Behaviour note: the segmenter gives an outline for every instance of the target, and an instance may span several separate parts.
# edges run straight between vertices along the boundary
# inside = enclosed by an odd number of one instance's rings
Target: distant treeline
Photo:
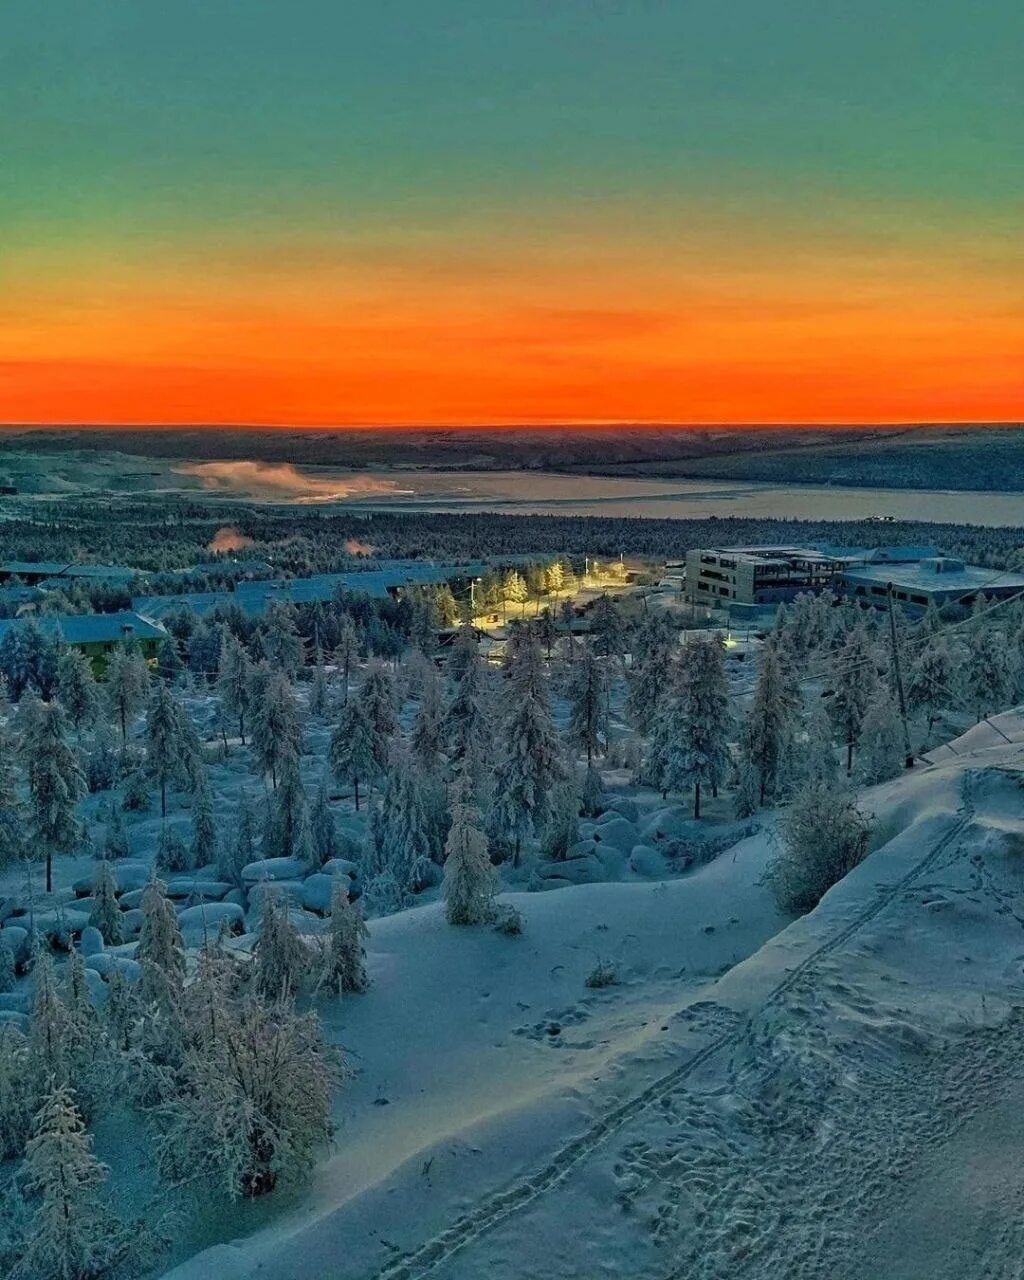
[[[929,543],[982,566],[1018,568],[1024,561],[1024,529],[915,522],[795,521],[743,518],[657,519],[489,514],[387,513],[339,513],[289,507],[252,507],[235,502],[218,505],[160,498],[117,501],[66,500],[52,507],[33,506],[30,520],[24,507],[9,502],[0,529],[0,559],[71,561],[81,559],[132,566],[152,572],[180,570],[214,559],[207,548],[225,522],[253,541],[244,551],[244,559],[266,561],[276,576],[341,571],[377,558],[425,558],[457,561],[510,555],[632,557],[661,562],[681,559],[689,548],[707,545],[823,541],[851,545]]]

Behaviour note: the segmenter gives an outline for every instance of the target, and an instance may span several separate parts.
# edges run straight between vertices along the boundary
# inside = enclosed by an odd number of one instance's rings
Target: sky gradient
[[[456,424],[578,422],[867,422],[1019,420],[1024,412],[1024,8],[1015,0],[787,0],[247,0],[53,0],[6,11],[0,59],[0,421],[46,423]]]

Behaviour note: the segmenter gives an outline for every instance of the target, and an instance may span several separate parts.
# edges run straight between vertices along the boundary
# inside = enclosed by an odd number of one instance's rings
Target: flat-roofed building
[[[811,547],[785,546],[745,546],[716,549],[698,549],[687,552],[685,587],[686,596],[693,603],[709,607],[728,608],[733,605],[764,606],[791,600],[801,593],[819,591],[832,586],[843,565],[840,559]]]
[[[939,608],[950,605],[970,606],[979,595],[989,599],[1003,599],[1024,593],[1024,575],[969,565],[953,557],[934,555],[913,562],[898,563],[871,561],[845,566],[837,587],[845,595],[868,603],[885,606],[891,585],[894,600],[910,614],[923,613],[931,603]]]
[[[162,626],[133,612],[124,611],[107,614],[45,615],[31,618],[31,624],[49,638],[61,640],[70,647],[78,649],[90,659],[95,675],[102,676],[105,671],[107,658],[117,644],[134,644],[148,661],[156,661],[161,644],[168,638],[168,633]],[[29,625],[25,619],[0,620],[0,643],[4,640],[9,631]]]

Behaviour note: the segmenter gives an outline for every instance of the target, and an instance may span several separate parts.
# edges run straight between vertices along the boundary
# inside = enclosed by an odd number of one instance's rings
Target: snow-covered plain
[[[1024,1046],[1024,728],[1019,710],[971,731],[903,778],[863,792],[862,805],[875,816],[874,852],[807,916],[788,924],[761,881],[771,854],[773,819],[706,865],[674,879],[576,885],[547,893],[505,895],[527,916],[522,937],[447,927],[437,903],[371,922],[368,993],[321,1006],[328,1035],[345,1049],[353,1076],[337,1096],[335,1148],[293,1201],[248,1206],[235,1222],[238,1233],[170,1269],[172,1280],[418,1280],[649,1278],[968,1278],[1018,1276],[1024,1238],[1020,1055]],[[592,990],[584,982],[598,960],[613,965],[616,983]]]

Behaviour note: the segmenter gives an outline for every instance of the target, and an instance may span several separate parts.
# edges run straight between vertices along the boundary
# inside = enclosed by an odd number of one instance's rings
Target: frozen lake
[[[269,500],[324,503],[371,509],[657,518],[743,517],[854,520],[870,517],[1024,527],[1024,493],[948,492],[767,484],[705,480],[656,480],[538,472],[387,469],[349,471],[333,468],[265,467],[261,464],[187,464],[189,474],[205,488]]]

